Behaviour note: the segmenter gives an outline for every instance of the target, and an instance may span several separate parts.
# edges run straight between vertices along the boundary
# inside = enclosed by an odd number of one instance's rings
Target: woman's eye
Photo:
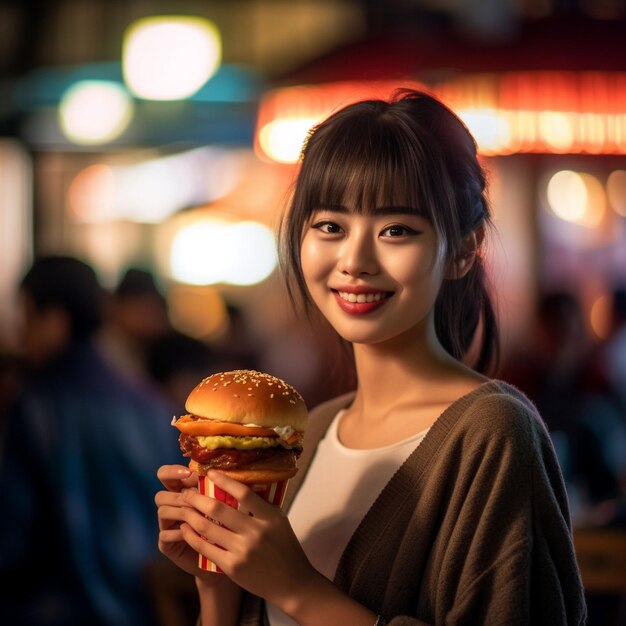
[[[312,228],[319,230],[324,233],[331,234],[341,233],[341,227],[335,223],[328,221],[323,221],[312,225]]]
[[[416,231],[412,229],[402,225],[391,225],[383,230],[381,234],[387,237],[399,237],[411,235],[416,233]]]

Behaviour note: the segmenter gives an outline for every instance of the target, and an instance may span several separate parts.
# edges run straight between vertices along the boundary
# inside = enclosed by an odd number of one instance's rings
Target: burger
[[[216,469],[240,482],[248,484],[264,484],[289,479],[297,473],[296,462],[302,451],[302,442],[308,419],[307,407],[299,392],[283,380],[265,373],[249,370],[236,370],[209,375],[190,392],[185,404],[186,414],[172,420],[172,424],[180,431],[179,442],[183,455],[189,458],[189,469],[205,476],[209,469]]]

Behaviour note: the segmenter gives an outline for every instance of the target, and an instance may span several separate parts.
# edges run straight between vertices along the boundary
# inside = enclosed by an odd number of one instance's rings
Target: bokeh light
[[[170,272],[173,278],[180,282],[195,285],[227,284],[244,286],[259,283],[268,277],[274,270],[277,264],[277,256],[275,240],[272,231],[262,224],[250,221],[238,222],[229,222],[218,219],[205,218],[184,226],[174,235],[170,252]]]
[[[134,107],[131,99],[125,88],[117,82],[109,81],[83,80],[76,83],[66,90],[61,98],[59,106],[59,120],[62,131],[71,142],[85,145],[106,143],[119,137],[128,126],[132,118]]]
[[[148,159],[132,164],[111,166],[104,163],[91,165],[78,173],[69,185],[68,204],[73,216],[86,223],[95,223],[119,219],[127,219],[134,222],[158,224],[177,211],[217,199],[231,192],[241,177],[241,164],[234,154],[219,148],[205,147],[171,155]]]
[[[545,111],[539,113],[539,126],[542,139],[550,146],[558,151],[565,151],[573,146],[575,139],[573,120],[573,116],[563,112]]]
[[[118,216],[116,197],[116,184],[114,170],[106,164],[98,163],[81,170],[74,178],[70,184],[68,192],[68,205],[71,212],[81,221],[89,223],[95,223],[115,220]]]
[[[294,118],[290,119],[281,119],[270,122],[259,131],[259,142],[264,153],[274,160],[281,163],[294,163],[298,161],[303,145],[309,131],[319,120],[311,118]]]
[[[622,216],[626,217],[626,170],[615,170],[608,176],[607,183],[607,194],[609,203],[615,212]]]
[[[602,294],[593,301],[590,311],[590,326],[597,337],[602,340],[608,339],[610,335],[611,325],[612,298],[610,294]]]
[[[199,339],[209,339],[221,335],[228,326],[228,315],[225,302],[217,288],[210,286],[173,285],[170,289],[168,294],[169,314],[172,324],[180,331]]]
[[[511,131],[509,122],[501,112],[495,109],[468,109],[458,111],[459,116],[467,126],[475,138],[481,152],[485,154],[498,154],[506,151],[507,147],[511,142]]]
[[[196,17],[174,16],[155,16],[136,21],[128,29],[124,36],[123,55],[123,69],[125,81],[133,93],[140,98],[155,100],[175,100],[187,98],[197,92],[217,70],[221,61],[221,38],[217,27],[208,20]]]
[[[600,225],[605,215],[606,203],[606,197],[603,186],[597,178],[587,173],[580,173],[569,170],[563,170],[554,174],[550,179],[547,186],[547,197],[549,205],[554,214],[563,220],[589,228],[594,228]]]

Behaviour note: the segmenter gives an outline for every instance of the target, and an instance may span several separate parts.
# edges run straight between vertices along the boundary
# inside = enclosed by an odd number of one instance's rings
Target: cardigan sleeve
[[[562,480],[548,434],[538,416],[527,407],[506,399],[492,397],[483,401],[479,414],[488,427],[468,431],[465,452],[469,462],[458,499],[454,498],[451,521],[455,518],[442,553],[440,580],[452,574],[459,583],[448,584],[446,623],[460,623],[472,616],[480,616],[480,623],[497,624],[576,624],[582,593],[572,544],[568,505]]]

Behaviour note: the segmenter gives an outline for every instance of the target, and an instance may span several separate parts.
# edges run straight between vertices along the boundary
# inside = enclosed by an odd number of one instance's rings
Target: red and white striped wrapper
[[[288,480],[264,484],[257,484],[247,485],[251,489],[266,501],[277,506],[282,506],[288,482]],[[235,509],[239,509],[239,502],[232,496],[221,489],[205,476],[200,475],[198,485],[199,493],[210,497],[222,502]],[[198,567],[203,570],[221,573],[222,571],[218,566],[203,555],[199,554]]]

